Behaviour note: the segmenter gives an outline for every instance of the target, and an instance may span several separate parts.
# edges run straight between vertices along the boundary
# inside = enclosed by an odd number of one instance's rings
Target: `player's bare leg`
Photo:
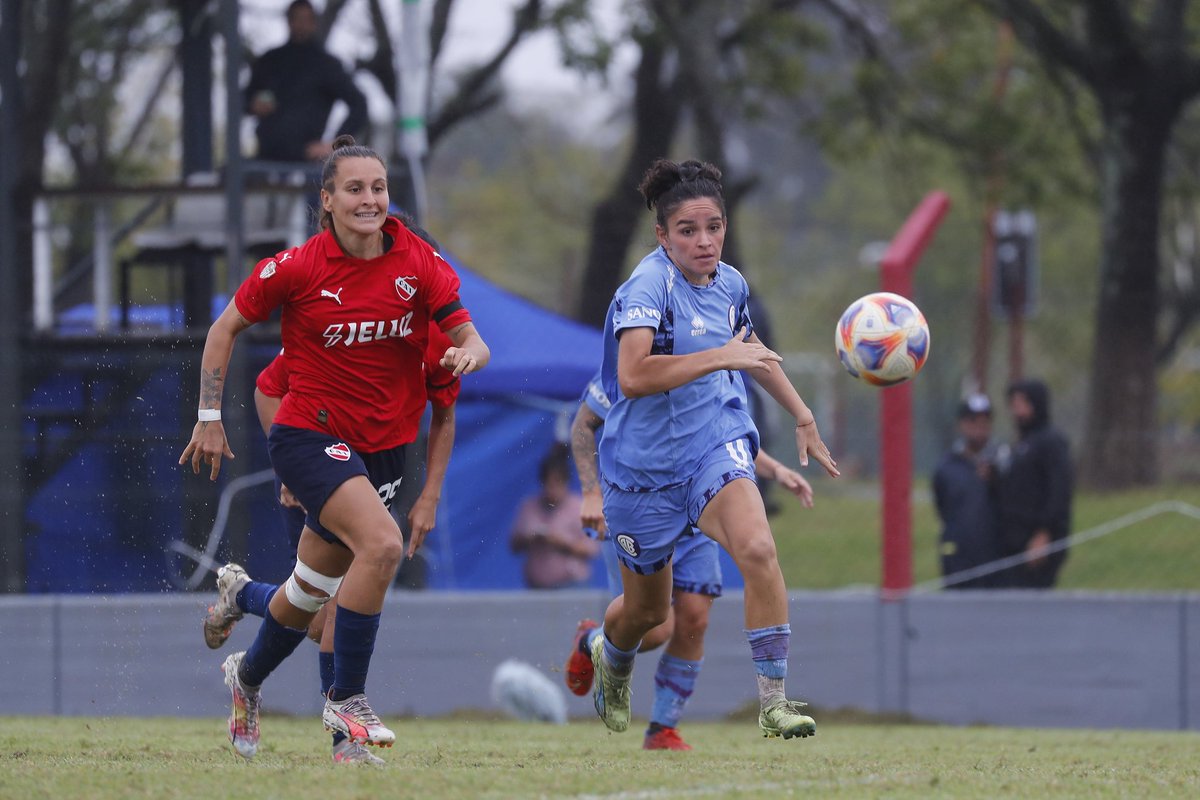
[[[353,554],[353,561],[339,589],[333,643],[336,665],[334,684],[330,690],[322,716],[327,730],[342,733],[354,743],[392,746],[396,734],[383,724],[365,697],[365,685],[383,603],[403,555],[403,539],[395,521],[379,499],[375,489],[367,478],[359,476],[345,482],[330,496],[321,512],[321,523],[336,534]]]
[[[731,481],[707,504],[698,526],[727,550],[741,571],[745,582],[745,623],[756,670],[760,701],[759,725],[765,737],[805,737],[815,734],[815,720],[799,711],[805,704],[788,700],[784,692],[790,636],[786,585],[778,562],[776,549],[759,492],[752,480],[742,478]]]

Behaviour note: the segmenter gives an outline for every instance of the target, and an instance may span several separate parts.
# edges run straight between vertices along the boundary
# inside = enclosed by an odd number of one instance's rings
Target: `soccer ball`
[[[928,325],[921,311],[909,300],[894,293],[878,292],[863,296],[851,303],[839,319],[835,333],[835,346],[840,360],[850,375],[877,386],[889,386],[901,383],[914,377],[924,364],[929,353],[930,335]]]

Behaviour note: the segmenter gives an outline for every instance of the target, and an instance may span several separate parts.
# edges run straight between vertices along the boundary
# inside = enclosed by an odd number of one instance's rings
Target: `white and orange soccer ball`
[[[847,371],[854,377],[876,386],[890,386],[912,379],[927,361],[930,343],[929,327],[920,309],[907,298],[892,293],[877,292],[863,296],[849,305],[838,321],[835,336],[835,345],[839,358]]]

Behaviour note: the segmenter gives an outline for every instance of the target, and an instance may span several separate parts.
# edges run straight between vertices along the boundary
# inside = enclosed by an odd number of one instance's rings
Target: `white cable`
[[[214,559],[224,535],[234,495],[248,488],[275,480],[273,470],[267,469],[232,479],[223,489],[219,499],[218,510],[204,550],[201,552],[179,540],[173,540],[167,548],[187,556],[197,562],[197,567],[184,584],[185,589],[192,590],[197,588],[209,572],[215,572],[220,565]]]
[[[1177,513],[1200,520],[1200,508],[1181,501],[1160,501],[1140,509],[1052,543],[1041,550],[1041,554],[1048,555],[1115,532],[1164,513]],[[1027,553],[1020,553],[992,561],[981,565],[916,584],[911,588],[910,592],[924,592],[933,591],[997,572],[1025,562],[1027,558]]]

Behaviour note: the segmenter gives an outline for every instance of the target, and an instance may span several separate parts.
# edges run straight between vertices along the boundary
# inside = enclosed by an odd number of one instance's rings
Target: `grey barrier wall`
[[[1051,592],[942,592],[887,603],[865,592],[792,592],[789,692],[821,709],[852,708],[870,712],[900,712],[933,722],[1024,726],[1200,730],[1200,594],[1141,595]],[[251,617],[238,624],[224,649],[210,652],[203,643],[199,624],[212,594],[0,597],[0,710],[1,714],[84,715],[224,716],[229,700],[219,667],[226,654],[249,646],[258,625]],[[387,601],[368,688],[373,706],[387,716],[437,716],[459,711],[497,709],[490,691],[496,665],[511,657],[531,663],[558,683],[577,620],[600,617],[608,599],[601,591],[454,593],[396,592]],[[744,634],[741,595],[732,593],[714,603],[703,671],[686,715],[693,719],[717,719],[755,701],[755,684]],[[269,712],[316,716],[321,706],[315,646],[307,642],[266,682],[263,708]],[[657,652],[639,656],[632,689],[635,718],[649,713]],[[591,700],[567,695],[571,716],[592,716]]]

